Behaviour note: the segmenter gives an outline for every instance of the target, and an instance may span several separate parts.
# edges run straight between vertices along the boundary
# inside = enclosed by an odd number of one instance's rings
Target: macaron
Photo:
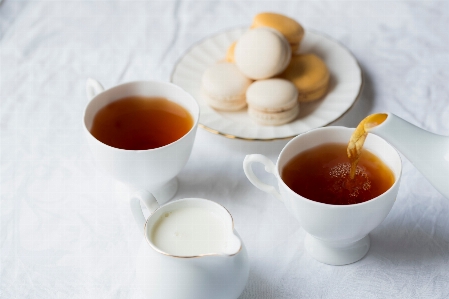
[[[202,86],[201,88],[204,99],[210,106],[218,110],[227,111],[236,111],[246,107],[246,91],[252,82],[252,81],[241,73],[235,64],[225,62],[221,62],[213,65],[204,72],[202,79]]]
[[[244,33],[237,42],[234,53],[235,63],[243,74],[254,80],[266,79],[281,73],[286,68],[290,61],[291,57],[291,49],[289,44],[283,35],[276,30],[266,27],[260,27],[262,28],[251,29]]]
[[[269,27],[278,30],[288,41],[291,47],[292,53],[295,53],[299,48],[301,41],[304,36],[304,29],[298,22],[293,19],[281,14],[265,12],[266,13],[260,13],[255,16],[252,23],[251,28],[265,27]]]
[[[264,125],[269,125],[273,126],[285,124],[296,118],[299,112],[299,105],[297,101],[298,92],[294,84],[287,80],[276,78],[271,79],[260,80],[253,83],[249,86],[246,92],[246,100],[248,104],[248,112],[250,117],[259,124]]]
[[[228,62],[233,63],[235,62],[234,55],[235,47],[237,42],[233,42],[230,46],[227,51],[225,60]]]
[[[289,80],[295,85],[299,92],[298,101],[301,102],[310,102],[322,98],[327,93],[330,77],[329,71],[325,63],[317,56],[313,54],[302,54],[293,56],[290,63],[283,73],[279,77]]]

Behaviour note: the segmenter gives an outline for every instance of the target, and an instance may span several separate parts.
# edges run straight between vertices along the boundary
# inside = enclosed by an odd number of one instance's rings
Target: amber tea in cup
[[[350,178],[351,163],[348,158],[347,151],[347,144],[333,143],[327,143],[315,147],[302,152],[291,159],[284,167],[281,175],[283,180],[289,188],[298,194],[308,199],[326,204],[339,205],[347,205],[361,203],[374,198],[382,194],[390,188],[395,183],[395,176],[388,166],[376,156],[366,149],[363,149],[360,156],[354,178]]]
[[[129,96],[110,103],[98,111],[94,118],[90,131],[93,136],[100,141],[110,146],[121,149],[130,150],[146,150],[161,147],[169,144],[179,139],[189,132],[194,123],[193,118],[185,108],[180,105],[161,97]]]

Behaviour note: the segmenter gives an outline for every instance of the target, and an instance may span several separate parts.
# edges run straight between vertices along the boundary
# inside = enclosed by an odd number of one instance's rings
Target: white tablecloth
[[[0,105],[1,113],[0,298],[145,298],[135,284],[135,259],[142,237],[133,220],[127,204],[128,191],[96,168],[83,134],[81,117],[86,103],[85,84],[87,77],[98,79],[106,87],[132,80],[167,80],[175,62],[189,46],[205,36],[230,27],[248,25],[255,14],[262,11],[279,11],[296,18],[306,27],[324,32],[347,46],[358,59],[365,75],[365,88],[355,107],[336,124],[353,127],[367,114],[378,111],[390,111],[434,133],[449,134],[449,4],[445,2],[348,2],[294,1],[290,2],[192,1],[122,1],[5,1],[0,4]],[[270,142],[250,142],[227,139],[199,129],[190,160],[179,176],[180,188],[175,198],[204,197],[221,203],[233,214],[236,227],[248,249],[251,269],[248,284],[241,298],[449,298],[449,200],[442,197],[408,161],[404,159],[402,183],[396,203],[385,221],[371,233],[372,246],[366,257],[355,264],[337,267],[320,264],[304,252],[304,231],[281,203],[252,186],[243,174],[242,163],[245,154],[262,153],[275,161],[286,141]],[[256,167],[256,171],[268,181],[274,183],[274,179]]]

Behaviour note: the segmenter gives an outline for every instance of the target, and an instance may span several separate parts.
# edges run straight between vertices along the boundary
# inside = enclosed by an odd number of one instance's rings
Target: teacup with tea
[[[350,161],[347,154],[347,145],[355,129],[340,127],[326,127],[309,131],[292,139],[281,151],[276,166],[264,155],[246,155],[243,165],[246,176],[256,187],[275,196],[279,200],[283,201],[287,208],[295,217],[306,232],[305,249],[317,260],[330,265],[343,265],[358,261],[368,252],[370,245],[369,232],[379,225],[389,213],[395,201],[398,192],[402,166],[399,154],[392,146],[380,137],[369,134],[364,141],[364,149],[359,152],[360,156]],[[255,161],[264,164],[266,170],[277,177],[280,194],[273,186],[261,182],[253,172],[251,166]],[[351,175],[351,165],[354,165],[354,176]]]
[[[177,190],[178,184],[176,177],[186,163],[190,155],[195,137],[199,118],[199,107],[195,99],[189,94],[176,85],[169,83],[150,81],[141,81],[122,84],[106,90],[96,80],[91,79],[87,80],[87,94],[90,101],[85,109],[84,118],[84,126],[89,145],[97,163],[109,174],[114,178],[135,190],[146,190],[152,192],[161,205],[173,197]]]

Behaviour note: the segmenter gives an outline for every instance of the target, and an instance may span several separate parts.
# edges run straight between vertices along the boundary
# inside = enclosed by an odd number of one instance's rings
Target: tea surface
[[[380,195],[389,189],[393,184],[395,180],[393,172],[377,157],[367,150],[363,149],[361,153],[355,173],[354,179],[350,179],[351,164],[347,155],[347,144],[329,143],[312,148],[301,153],[291,159],[285,166],[282,171],[282,178],[289,188],[298,194],[311,200],[323,203],[335,205],[344,205],[355,204],[367,201]]]
[[[164,98],[159,98],[140,96],[131,96],[113,102],[107,105],[97,112],[94,118],[92,127],[90,131],[92,135],[100,141],[112,147],[129,150],[146,150],[161,147],[171,143],[183,137],[192,127],[194,122],[192,117],[186,109],[179,105]]]

